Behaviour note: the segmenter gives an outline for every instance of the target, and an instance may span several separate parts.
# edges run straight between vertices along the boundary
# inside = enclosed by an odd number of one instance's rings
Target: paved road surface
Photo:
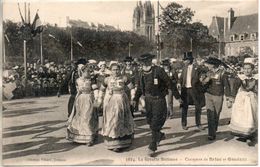
[[[250,147],[245,143],[237,141],[234,137],[230,135],[227,125],[230,117],[230,111],[224,107],[221,116],[220,125],[216,141],[207,141],[207,129],[201,132],[197,131],[195,127],[194,108],[191,107],[188,117],[188,121],[189,131],[183,131],[180,125],[181,121],[181,116],[176,101],[175,110],[175,118],[167,121],[163,130],[166,134],[166,140],[161,142],[155,158],[148,157],[146,153],[148,144],[151,138],[147,124],[144,117],[136,113],[135,124],[136,124],[135,133],[135,139],[131,148],[121,153],[115,153],[106,149],[102,141],[102,136],[100,136],[98,144],[92,147],[88,147],[85,145],[71,143],[65,139],[66,130],[67,108],[68,96],[63,96],[59,98],[55,97],[48,97],[24,99],[3,102],[4,106],[8,109],[3,112],[3,132],[3,165],[118,165],[123,164],[134,165],[151,164],[155,165],[170,164],[176,165],[223,164],[232,164],[236,165],[240,164],[257,164],[257,150],[258,144],[254,147]],[[202,123],[207,127],[207,122],[206,111],[204,110],[202,116]]]

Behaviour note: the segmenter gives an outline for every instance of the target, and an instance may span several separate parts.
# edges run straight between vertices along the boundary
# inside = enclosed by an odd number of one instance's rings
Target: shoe
[[[208,140],[215,140],[216,138],[216,136],[208,136]]]
[[[183,130],[188,130],[188,127],[186,126],[182,126]]]
[[[94,145],[94,142],[92,141],[86,144],[88,145],[86,146],[90,147]]]
[[[155,155],[155,151],[154,151],[150,149],[148,149],[147,155],[151,157],[153,157]]]
[[[118,148],[114,148],[113,151],[116,152],[120,152],[120,149]]]
[[[246,141],[248,146],[250,147],[254,147],[256,145],[256,141],[252,140],[253,139],[249,139]]]
[[[247,139],[242,137],[240,137],[235,140],[242,142],[247,142]]]
[[[202,131],[202,130],[206,130],[205,129],[203,126],[199,125],[198,124],[197,128]]]
[[[161,141],[166,139],[165,133],[161,133],[160,139],[157,143],[158,146],[160,142]]]

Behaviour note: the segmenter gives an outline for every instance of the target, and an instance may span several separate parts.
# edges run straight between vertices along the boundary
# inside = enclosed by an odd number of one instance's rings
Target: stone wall
[[[249,47],[253,50],[254,54],[258,55],[258,41],[240,41],[236,42],[227,42],[225,46],[225,56],[238,56],[238,55],[243,47]]]

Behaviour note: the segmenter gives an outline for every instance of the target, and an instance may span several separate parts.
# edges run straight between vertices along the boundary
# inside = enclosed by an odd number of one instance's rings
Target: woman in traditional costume
[[[258,79],[257,77],[253,75],[254,65],[254,58],[246,58],[244,61],[244,67],[243,65],[244,73],[244,74],[239,76],[241,85],[236,96],[232,109],[231,121],[229,126],[231,129],[232,134],[239,137],[239,140],[249,142],[248,144],[252,142],[254,138],[258,128],[257,126],[258,124],[257,111],[257,91]]]
[[[134,133],[134,123],[132,115],[130,109],[130,101],[126,93],[126,89],[133,89],[133,85],[127,78],[127,77],[120,74],[120,67],[117,63],[113,63],[110,67],[111,72],[111,76],[105,78],[103,83],[100,88],[98,104],[99,106],[103,103],[103,123],[102,134],[104,138],[104,141],[108,149],[112,150],[116,152],[120,151],[124,148],[131,146]],[[104,99],[103,97],[104,94]]]
[[[98,114],[94,108],[94,103],[95,97],[98,97],[98,92],[97,85],[93,83],[93,79],[91,81],[90,70],[87,66],[84,66],[80,68],[79,72],[79,76],[80,76],[76,81],[77,92],[76,99],[74,103],[73,109],[68,121],[67,134],[67,139],[74,142],[79,143],[85,143],[89,146],[91,146],[96,142],[98,134]]]

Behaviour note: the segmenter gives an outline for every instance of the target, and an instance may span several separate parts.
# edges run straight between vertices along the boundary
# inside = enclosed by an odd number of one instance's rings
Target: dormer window
[[[230,36],[230,41],[234,41],[235,40],[235,36],[233,35]]]
[[[244,34],[241,34],[240,36],[240,40],[243,41],[244,39]]]
[[[251,33],[250,35],[250,39],[253,40],[257,39],[256,38],[256,33]]]

